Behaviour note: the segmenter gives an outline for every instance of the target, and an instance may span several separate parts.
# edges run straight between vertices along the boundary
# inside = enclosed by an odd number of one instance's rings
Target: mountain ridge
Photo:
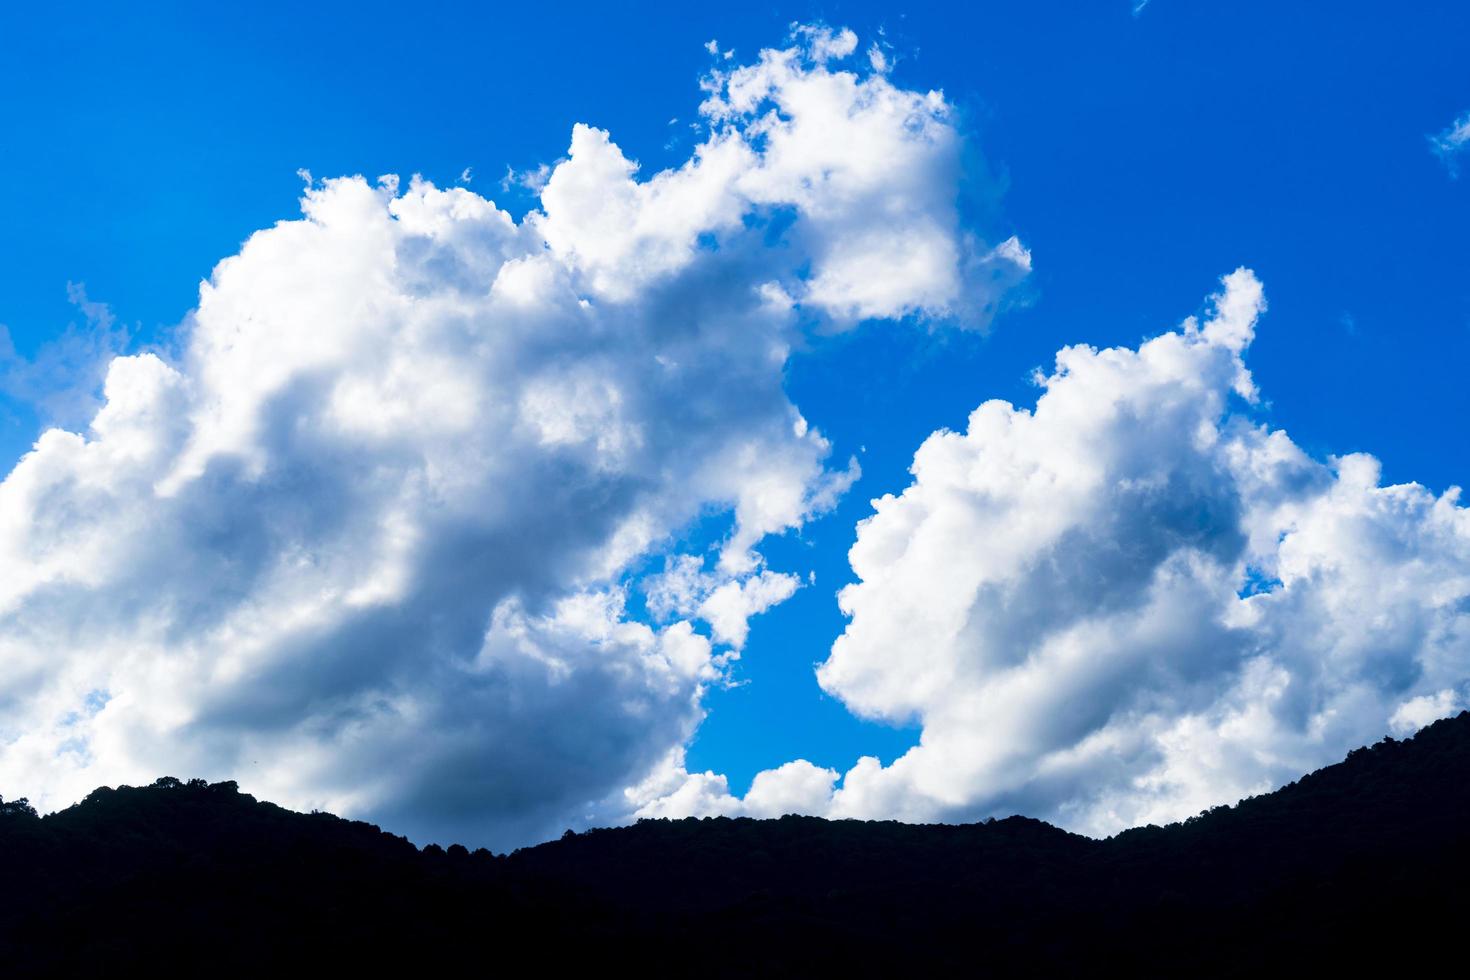
[[[558,968],[642,964],[657,950],[653,973],[696,962],[705,973],[791,975],[835,970],[872,976],[902,970],[1000,975],[1087,973],[1101,964],[1142,974],[1235,975],[1264,969],[1391,961],[1401,969],[1435,936],[1447,942],[1464,919],[1470,850],[1470,712],[1429,725],[1409,740],[1386,739],[1276,790],[1163,827],[1134,828],[1105,839],[1087,838],[1023,816],[959,825],[825,820],[813,817],[654,820],[578,833],[504,855],[433,845],[421,848],[365,822],[290,811],[239,792],[235,784],[164,778],[147,787],[101,788],[73,807],[40,818],[20,801],[0,804],[0,952],[17,975],[95,972],[96,964],[190,963],[230,956],[216,971],[289,961],[304,967],[451,967],[480,960],[489,949],[507,961],[544,955]]]

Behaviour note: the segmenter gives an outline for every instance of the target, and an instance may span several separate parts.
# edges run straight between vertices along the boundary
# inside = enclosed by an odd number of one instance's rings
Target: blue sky
[[[401,174],[482,193],[518,219],[539,205],[535,193],[501,177],[565,158],[573,123],[602,127],[645,176],[688,159],[712,37],[742,65],[763,48],[783,46],[793,22],[851,27],[863,51],[879,40],[895,87],[942,91],[963,140],[959,222],[991,245],[1014,235],[1031,251],[1031,270],[984,332],[913,323],[811,331],[783,367],[785,394],[831,442],[831,466],[856,455],[863,474],[832,507],[760,545],[768,567],[815,580],[755,619],[740,660],[702,696],[707,715],[688,744],[687,771],[722,773],[738,798],[756,774],[798,758],[842,773],[867,754],[889,765],[919,741],[918,717],[862,720],[849,697],[822,690],[814,673],[848,623],[833,592],[856,577],[847,556],[872,498],[905,490],[915,450],[936,429],[964,429],[969,412],[989,398],[1031,407],[1040,393],[1031,376],[1067,344],[1133,348],[1195,314],[1207,319],[1221,276],[1247,265],[1264,285],[1269,305],[1248,354],[1261,400],[1229,409],[1254,424],[1284,430],[1308,457],[1371,452],[1387,485],[1416,481],[1436,495],[1465,482],[1470,354],[1470,185],[1431,144],[1470,109],[1470,11],[1461,5],[1334,4],[1330,11],[1270,3],[1110,3],[764,5],[754,12],[648,4],[635,13],[600,5],[527,6],[330,4],[223,10],[161,3],[139,11],[83,4],[7,12],[0,33],[0,171],[10,192],[0,250],[0,317],[20,358],[35,358],[69,326],[89,330],[71,282],[132,333],[124,352],[179,350],[178,327],[198,301],[199,281],[255,231],[298,216],[301,176]],[[41,430],[51,389],[96,383],[89,361],[76,379],[42,371],[0,395],[0,458],[18,460]],[[728,513],[681,529],[681,539],[708,547],[730,529]]]

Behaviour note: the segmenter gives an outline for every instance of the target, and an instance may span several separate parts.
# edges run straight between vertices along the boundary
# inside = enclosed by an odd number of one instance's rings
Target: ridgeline
[[[1387,739],[1281,789],[1168,826],[1139,828],[1098,842],[1020,816],[968,825],[915,825],[808,818],[664,820],[578,834],[503,856],[458,847],[422,849],[368,824],[286,810],[238,792],[235,784],[163,779],[145,788],[100,789],[72,808],[39,818],[23,800],[0,804],[0,975],[227,974],[306,971],[548,973],[625,968],[643,975],[1071,975],[1101,973],[1191,976],[1386,969],[1401,974],[1459,960],[1470,879],[1470,712],[1433,724],[1404,742]]]

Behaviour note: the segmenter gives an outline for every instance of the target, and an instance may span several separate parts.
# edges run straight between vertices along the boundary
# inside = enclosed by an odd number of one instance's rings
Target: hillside
[[[40,819],[23,803],[0,804],[0,948],[7,975],[120,972],[131,965],[157,972],[243,972],[289,965],[295,969],[440,969],[464,963],[491,973],[529,960],[554,971],[624,965],[655,974],[772,974],[933,972],[1002,975],[1114,971],[1224,975],[1382,963],[1400,972],[1456,949],[1470,876],[1470,719],[1469,713],[1431,725],[1409,741],[1385,740],[1277,791],[1170,826],[1142,828],[1099,842],[1021,817],[956,827],[812,819],[654,821],[571,836],[506,856],[414,845],[368,824],[288,811],[238,792],[234,784],[164,779],[147,788],[99,789],[78,805]]]

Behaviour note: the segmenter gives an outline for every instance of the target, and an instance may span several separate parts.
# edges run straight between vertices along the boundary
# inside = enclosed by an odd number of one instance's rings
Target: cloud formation
[[[683,165],[645,178],[603,130],[577,125],[566,158],[535,180],[541,206],[519,222],[467,188],[350,177],[308,185],[300,218],[257,233],[205,283],[176,360],[145,353],[111,361],[100,407],[85,431],[48,430],[0,485],[0,781],[50,808],[103,783],[148,781],[162,772],[234,779],[270,799],[377,819],[416,838],[514,845],[589,819],[621,819],[632,806],[624,790],[665,773],[701,718],[701,694],[745,640],[747,618],[792,594],[797,578],[766,569],[757,545],[828,508],[856,476],[856,463],[829,465],[830,447],[784,394],[782,368],[806,329],[903,316],[980,327],[1030,260],[1015,240],[990,249],[962,230],[956,212],[958,139],[945,98],[835,67],[856,48],[850,33],[810,30],[750,65],[717,71],[705,81],[705,139]],[[634,574],[698,518],[729,517],[717,555],[671,556],[692,584],[651,624],[626,612]],[[765,780],[753,798],[794,799],[800,768]]]
[[[861,523],[849,558],[858,579],[838,596],[850,622],[817,674],[822,686],[862,717],[922,724],[921,743],[887,767],[868,757],[816,794],[817,771],[805,770],[802,793],[809,812],[874,818],[965,819],[1022,811],[1092,834],[1174,819],[1278,785],[1390,731],[1402,734],[1459,709],[1470,677],[1470,511],[1460,505],[1458,487],[1438,496],[1416,484],[1382,486],[1377,461],[1363,454],[1313,460],[1285,435],[1249,418],[1257,393],[1243,359],[1265,305],[1261,283],[1243,268],[1226,277],[1209,314],[1130,349],[1063,348],[1033,410],[989,400],[974,411],[964,432],[936,431],[915,454],[909,488],[874,501],[875,513]],[[705,774],[672,791],[716,813],[748,809]],[[670,800],[645,801],[649,813],[667,811]]]
[[[1456,119],[1442,132],[1429,137],[1431,149],[1442,160],[1453,179],[1459,176],[1460,159],[1470,148],[1470,111]]]

